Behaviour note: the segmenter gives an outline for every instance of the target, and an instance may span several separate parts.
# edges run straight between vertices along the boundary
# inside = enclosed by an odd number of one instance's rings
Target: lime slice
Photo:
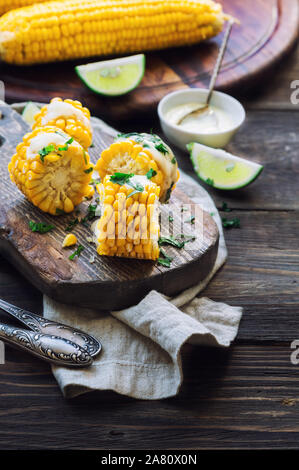
[[[248,185],[256,179],[263,169],[263,166],[259,164],[233,155],[223,150],[211,148],[198,143],[191,143],[186,146],[190,152],[191,159],[195,170],[200,179],[212,186],[219,189],[228,190],[237,189]]]
[[[125,94],[136,88],[143,78],[145,69],[145,56],[142,54],[138,54],[133,56],[87,64],[75,67],[77,74],[87,87],[96,93],[111,96],[117,96]]]
[[[37,105],[30,101],[29,103],[28,101],[24,108],[22,114],[23,119],[32,127],[32,126],[34,123],[34,117],[40,110],[40,109]]]

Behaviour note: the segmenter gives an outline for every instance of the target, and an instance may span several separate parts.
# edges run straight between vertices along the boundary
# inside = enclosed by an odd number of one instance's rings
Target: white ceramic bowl
[[[166,114],[171,108],[184,104],[192,102],[204,102],[208,93],[208,89],[191,89],[179,90],[168,94],[159,102],[158,109],[158,114],[163,131],[170,141],[186,152],[186,145],[191,142],[198,142],[205,145],[217,148],[225,147],[245,120],[245,110],[239,101],[227,94],[216,91],[212,93],[211,104],[225,110],[231,117],[233,123],[231,127],[224,131],[212,133],[197,133],[191,132],[177,125],[171,123],[165,118]]]

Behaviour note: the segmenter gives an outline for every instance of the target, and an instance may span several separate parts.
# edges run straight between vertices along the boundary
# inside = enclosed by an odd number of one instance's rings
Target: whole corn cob
[[[79,143],[56,127],[47,126],[42,128],[38,128],[24,136],[23,141],[16,147],[16,152],[8,166],[11,179],[31,202],[40,209],[53,215],[57,215],[63,212],[69,213],[81,202],[84,196],[90,194],[90,188],[89,184],[93,168],[89,162],[89,155]]]
[[[0,18],[0,57],[7,62],[20,65],[103,55],[117,54],[194,44],[216,35],[220,32],[227,17],[223,14],[221,5],[211,0],[127,0],[66,0],[42,3],[21,9],[10,11]]]
[[[55,98],[51,100],[50,104],[44,106],[39,113],[34,116],[35,122],[31,128],[35,129],[46,125],[50,126],[54,126],[58,127],[72,137],[86,149],[92,144],[92,131],[90,123],[90,113],[88,109],[82,106],[81,102],[68,99],[63,101],[61,98]]]
[[[0,16],[8,11],[22,7],[23,7],[37,3],[39,3],[47,1],[48,0],[0,0]]]
[[[139,133],[131,133],[127,134],[120,134],[115,142],[109,148],[104,150],[95,167],[102,179],[107,175],[122,171],[139,175],[145,175],[151,173],[151,181],[157,184],[160,188],[160,199],[163,203],[168,200],[173,189],[179,177],[178,167],[176,159],[170,147],[158,136],[154,134]]]
[[[147,259],[156,260],[159,255],[159,212],[158,208],[159,192],[159,187],[145,176],[136,176],[132,174],[116,173],[113,175],[107,175],[97,187],[100,196],[101,204],[101,217],[95,227],[95,234],[97,242],[97,250],[100,255]]]

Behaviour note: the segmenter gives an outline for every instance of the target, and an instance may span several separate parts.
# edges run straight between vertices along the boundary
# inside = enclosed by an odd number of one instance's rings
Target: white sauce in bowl
[[[206,134],[218,132],[224,132],[230,129],[234,125],[232,118],[228,112],[219,107],[212,105],[210,105],[208,110],[198,115],[193,115],[185,116],[189,113],[196,110],[199,104],[198,102],[192,102],[180,105],[179,105],[172,108],[166,113],[165,118],[170,123],[178,126],[190,132]]]

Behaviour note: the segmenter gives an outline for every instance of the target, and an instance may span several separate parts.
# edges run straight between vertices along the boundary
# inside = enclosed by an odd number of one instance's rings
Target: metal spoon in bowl
[[[192,116],[197,117],[204,114],[204,113],[208,113],[210,119],[215,121],[215,124],[217,124],[217,118],[216,114],[210,106],[210,102],[216,81],[222,62],[232,27],[235,19],[231,18],[228,23],[228,24],[218,55],[211,78],[209,86],[209,91],[207,95],[205,103],[199,103],[191,112],[189,108],[187,113],[181,117],[179,119],[176,124],[178,125],[183,124],[185,119]]]

